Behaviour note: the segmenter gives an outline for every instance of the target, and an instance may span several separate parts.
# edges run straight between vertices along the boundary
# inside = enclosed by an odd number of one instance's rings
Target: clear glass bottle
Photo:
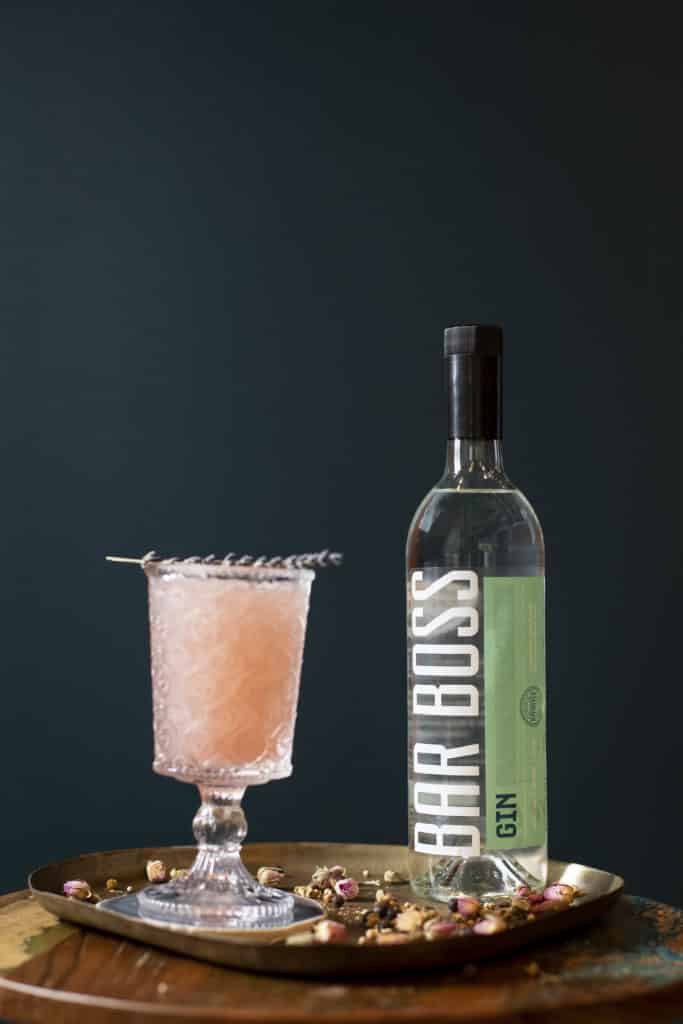
[[[547,865],[546,757],[545,750],[545,630],[544,543],[540,524],[529,502],[504,473],[501,443],[502,330],[491,325],[461,324],[445,331],[445,357],[449,404],[449,435],[445,474],[422,502],[412,522],[407,544],[409,777],[409,834],[412,887],[422,897],[446,900],[459,893],[483,897],[513,892],[519,885],[545,883]]]

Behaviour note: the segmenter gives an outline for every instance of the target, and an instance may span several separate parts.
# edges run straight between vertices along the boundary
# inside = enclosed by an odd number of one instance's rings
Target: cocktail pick
[[[265,555],[254,556],[250,555],[240,555],[232,552],[221,558],[212,554],[204,557],[198,556],[191,556],[184,558],[173,556],[165,558],[151,550],[139,558],[123,556],[106,555],[106,560],[119,563],[134,564],[144,567],[148,562],[154,562],[235,566],[245,566],[277,568],[305,568],[318,569],[341,566],[343,559],[343,554],[325,549],[319,552],[270,557]]]

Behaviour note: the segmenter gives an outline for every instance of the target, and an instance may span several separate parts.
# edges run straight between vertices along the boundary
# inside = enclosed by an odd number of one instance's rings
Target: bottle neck
[[[502,452],[502,443],[500,439],[476,439],[450,438],[447,445],[446,476],[470,480],[480,479],[483,483],[500,481],[504,476],[504,470]]]
[[[500,356],[484,354],[456,354],[447,356],[445,360],[445,379],[448,398],[448,436],[452,439],[470,440],[474,442],[499,440],[502,436],[502,361]]]

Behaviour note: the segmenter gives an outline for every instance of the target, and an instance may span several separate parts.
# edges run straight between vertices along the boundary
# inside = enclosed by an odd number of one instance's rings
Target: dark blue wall
[[[681,84],[677,35],[663,5],[652,20],[621,5],[327,3],[3,5],[0,15],[0,298],[2,482],[2,888],[19,888],[31,866],[82,850],[188,840],[196,792],[152,774],[144,579],[134,571],[104,565],[104,553],[310,550],[328,544],[346,551],[346,568],[315,583],[293,777],[248,794],[251,837],[401,841],[406,834],[403,544],[412,511],[442,469],[445,425],[441,394],[440,333],[457,319],[499,320],[506,326],[506,466],[540,512],[550,548],[549,632],[551,852],[624,873],[630,890],[681,903],[679,753],[681,598],[680,450],[681,310]]]

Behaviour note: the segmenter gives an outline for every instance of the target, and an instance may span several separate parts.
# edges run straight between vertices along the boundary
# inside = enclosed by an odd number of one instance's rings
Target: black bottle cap
[[[465,439],[500,439],[502,435],[502,350],[503,332],[500,326],[468,323],[455,325],[444,332],[444,350],[449,412],[449,437]]]
[[[477,355],[502,356],[503,331],[499,325],[468,323],[460,323],[446,329],[444,333],[444,355]]]

